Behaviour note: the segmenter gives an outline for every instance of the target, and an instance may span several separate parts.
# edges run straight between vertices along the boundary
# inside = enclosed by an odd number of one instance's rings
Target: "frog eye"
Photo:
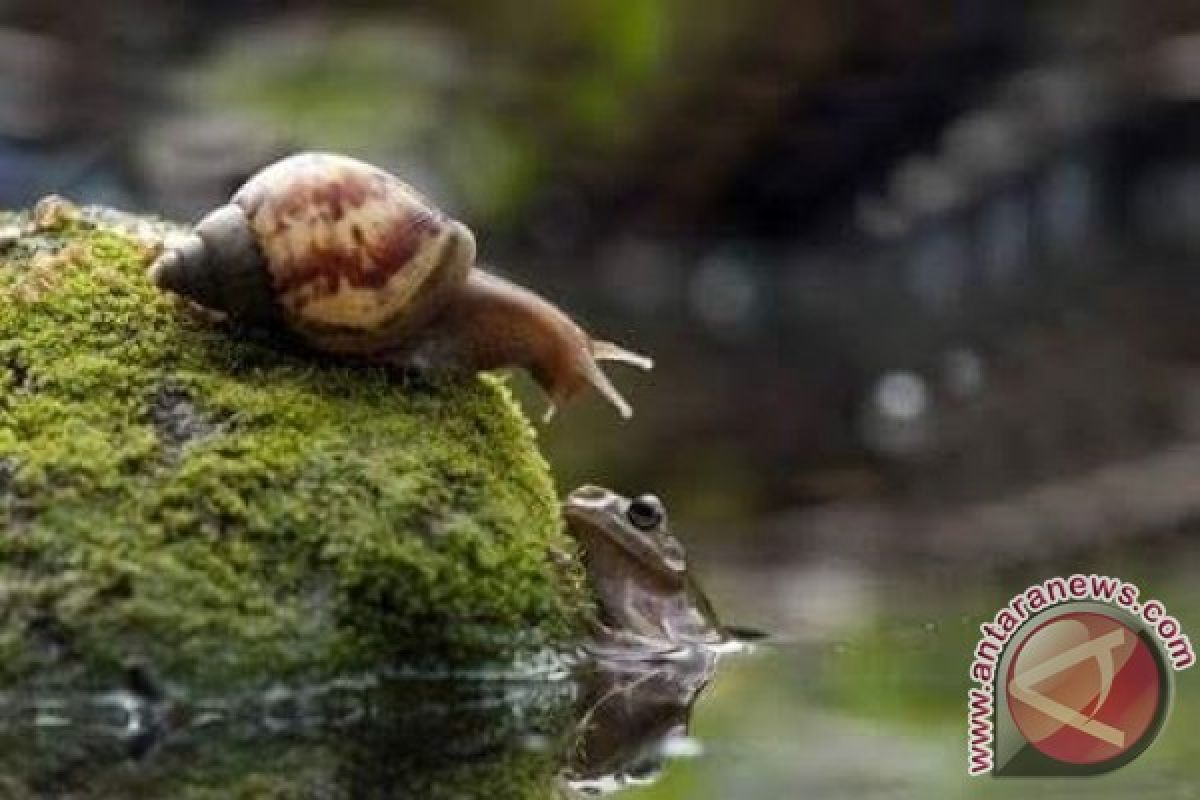
[[[642,531],[650,531],[659,528],[662,524],[666,515],[665,509],[661,501],[655,496],[651,494],[643,494],[632,500],[626,513],[627,518],[633,526]]]

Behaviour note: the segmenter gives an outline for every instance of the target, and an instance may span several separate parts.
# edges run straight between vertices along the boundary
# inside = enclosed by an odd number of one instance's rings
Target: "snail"
[[[475,266],[475,238],[466,226],[442,213],[415,189],[386,171],[344,155],[308,153],[289,156],[254,174],[225,204],[203,217],[190,234],[166,246],[149,270],[154,284],[246,324],[282,330],[317,351],[379,363],[462,373],[514,366],[527,368],[549,398],[547,422],[558,407],[592,386],[626,419],[633,414],[630,406],[600,368],[598,362],[621,362],[649,370],[652,359],[590,336],[564,312],[538,294]]]

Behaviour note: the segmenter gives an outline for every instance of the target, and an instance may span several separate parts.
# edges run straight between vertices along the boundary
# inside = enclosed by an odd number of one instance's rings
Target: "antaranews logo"
[[[1173,695],[1172,672],[1186,669],[1195,663],[1194,651],[1178,620],[1157,600],[1139,601],[1139,587],[1115,577],[1077,574],[1064,578],[1058,576],[1028,587],[997,612],[993,620],[980,626],[981,635],[969,670],[975,685],[968,691],[968,771],[971,775],[1022,776],[1069,776],[1102,774],[1129,763],[1151,745],[1164,724]]]

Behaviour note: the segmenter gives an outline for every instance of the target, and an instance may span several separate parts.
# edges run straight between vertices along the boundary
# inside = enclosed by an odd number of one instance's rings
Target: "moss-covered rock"
[[[156,291],[144,278],[145,265],[167,226],[108,212],[84,212],[50,202],[31,215],[0,217],[0,684],[86,675],[99,681],[136,655],[172,680],[204,685],[268,674],[275,677],[322,675],[381,665],[489,661],[558,642],[574,633],[583,590],[578,573],[555,567],[546,554],[565,547],[554,487],[526,419],[497,378],[442,385],[371,369],[321,361],[231,329]]]

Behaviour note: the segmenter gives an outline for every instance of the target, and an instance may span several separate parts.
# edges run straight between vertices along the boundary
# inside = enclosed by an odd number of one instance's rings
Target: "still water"
[[[610,791],[631,799],[829,797],[833,798],[1026,797],[1195,797],[1199,746],[1193,734],[1200,710],[1190,671],[1175,674],[1175,705],[1157,742],[1135,763],[1097,779],[999,779],[966,777],[965,701],[970,659],[980,624],[1025,585],[1059,573],[1099,571],[1132,580],[1164,601],[1185,626],[1200,617],[1200,593],[1191,577],[1200,562],[1200,550],[1178,537],[1055,563],[1018,565],[989,574],[942,567],[905,569],[889,576],[856,568],[848,562],[752,567],[714,560],[696,566],[729,621],[767,625],[772,636],[733,652],[681,655],[651,664],[617,663],[536,674],[456,678],[399,674],[350,676],[317,686],[261,686],[210,697],[189,696],[181,687],[157,686],[133,669],[126,687],[0,698],[0,798],[434,797],[569,798]]]

